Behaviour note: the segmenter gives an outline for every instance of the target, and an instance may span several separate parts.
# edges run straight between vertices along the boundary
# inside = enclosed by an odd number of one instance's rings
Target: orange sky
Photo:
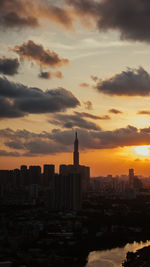
[[[2,41],[0,47],[0,169],[8,169],[19,168],[20,164],[32,165],[55,164],[57,172],[59,164],[72,164],[72,155],[75,130],[78,131],[80,150],[80,163],[91,167],[91,176],[127,173],[129,168],[135,168],[136,173],[149,176],[150,172],[149,162],[150,152],[150,110],[149,106],[150,96],[150,70],[149,59],[150,51],[149,44],[150,36],[147,19],[147,10],[150,10],[148,3],[137,0],[136,4],[128,0],[121,6],[122,1],[100,0],[96,1],[90,0],[81,1],[59,0],[55,2],[46,0],[42,1],[33,0],[32,4],[25,0],[16,0],[12,2],[5,0],[1,7],[0,15],[1,19],[0,36]],[[138,149],[133,148],[146,145]],[[108,14],[111,14],[108,22]]]

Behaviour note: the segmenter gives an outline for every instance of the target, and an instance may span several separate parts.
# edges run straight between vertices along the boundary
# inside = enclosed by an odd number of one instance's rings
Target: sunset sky
[[[32,165],[55,164],[57,171],[59,164],[72,164],[72,155],[75,130],[78,134],[80,153],[80,164],[91,166],[91,176],[127,173],[129,168],[135,168],[136,174],[150,175],[150,0],[50,0],[0,0],[0,118],[0,169],[10,169],[19,168],[21,164]]]

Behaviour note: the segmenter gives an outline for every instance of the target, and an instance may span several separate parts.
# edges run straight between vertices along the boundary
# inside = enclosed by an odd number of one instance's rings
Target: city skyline
[[[80,144],[80,164],[91,167],[91,176],[127,173],[128,169],[132,168],[136,169],[136,173],[149,176],[150,170],[150,110],[149,106],[150,96],[150,67],[149,63],[150,47],[149,18],[150,2],[138,0],[134,1],[102,0],[60,0],[56,1],[46,0],[34,0],[30,2],[26,0],[1,1],[0,35],[2,41],[0,47],[0,137],[1,141],[0,152],[0,169],[15,169],[22,165],[34,165],[55,164],[57,170],[59,164],[71,164],[74,135],[77,131]]]
[[[88,179],[93,178],[95,178],[93,180],[98,178],[102,178],[103,176],[100,175],[96,177],[91,177],[90,174],[90,167],[84,166],[85,165],[80,165],[80,157],[79,144],[78,135],[76,131],[75,133],[74,145],[74,149],[72,152],[72,162],[69,162],[69,164],[61,164],[61,161],[57,167],[55,165],[51,163],[47,164],[43,163],[45,164],[43,166],[39,165],[31,165],[27,166],[24,162],[24,165],[19,166],[13,170],[11,170],[7,169],[6,172],[12,171],[17,172],[21,170],[23,172],[31,169],[31,170],[35,168],[41,174],[50,176],[49,175],[53,173],[57,174],[56,175],[64,173],[68,172],[66,173],[76,173],[80,172],[82,173],[81,169],[83,168],[88,169],[88,176],[86,172]],[[114,178],[120,178],[124,180],[128,179],[128,177],[130,181],[130,176],[133,177],[139,177],[134,175],[134,170],[133,168],[128,170],[128,173],[123,174],[125,173],[120,174],[121,176],[116,175],[118,174],[114,174]],[[105,178],[113,178],[113,175],[110,173],[109,172]],[[140,175],[140,179],[142,178],[146,178],[144,176]],[[6,171],[1,169],[2,173]],[[35,180],[35,185],[36,183],[36,178]],[[150,177],[150,176],[148,177],[149,179]],[[54,171],[56,170],[57,172]]]

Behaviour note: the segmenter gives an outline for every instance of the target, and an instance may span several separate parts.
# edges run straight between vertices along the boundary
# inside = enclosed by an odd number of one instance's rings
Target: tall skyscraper
[[[134,181],[134,169],[129,169],[129,184],[132,188]]]
[[[74,149],[73,158],[74,166],[77,167],[79,166],[79,157],[78,146],[78,142],[77,133],[76,131],[74,145]]]
[[[86,196],[87,191],[88,192],[90,181],[90,168],[86,166],[80,165],[79,162],[79,145],[78,140],[77,133],[76,131],[74,144],[73,161],[73,165],[60,165],[60,175],[66,175],[75,174],[79,174],[81,178],[81,189],[83,196]]]

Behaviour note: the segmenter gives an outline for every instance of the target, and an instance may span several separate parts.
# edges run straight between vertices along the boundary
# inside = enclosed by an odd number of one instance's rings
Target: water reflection
[[[127,252],[130,251],[134,252],[137,250],[147,246],[150,246],[150,241],[145,241],[147,242],[141,242],[139,243],[135,242],[130,244],[126,244],[123,248],[117,248],[109,250],[95,251],[91,252],[88,257],[88,262],[86,266],[87,267],[118,267],[122,266],[122,262],[125,260]]]

